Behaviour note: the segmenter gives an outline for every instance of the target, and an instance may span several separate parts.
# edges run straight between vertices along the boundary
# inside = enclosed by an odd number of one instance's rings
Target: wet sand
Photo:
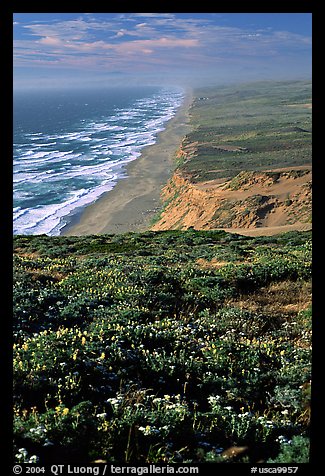
[[[190,129],[188,112],[192,101],[192,93],[188,90],[185,100],[173,118],[167,124],[166,129],[160,132],[156,143],[144,148],[140,157],[126,166],[127,177],[118,181],[115,187],[92,204],[88,206],[78,215],[73,219],[71,223],[62,229],[61,235],[83,235],[113,233],[136,232],[148,229],[152,220],[162,206],[160,198],[161,189],[167,182],[171,175],[174,164],[175,153],[180,145],[183,138]]]

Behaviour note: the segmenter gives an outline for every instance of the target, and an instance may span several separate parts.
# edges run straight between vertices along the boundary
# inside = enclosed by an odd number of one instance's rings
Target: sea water
[[[84,207],[96,200],[104,193],[112,189],[117,181],[126,177],[126,165],[140,156],[142,148],[156,142],[158,133],[165,128],[167,121],[171,119],[184,99],[184,91],[176,87],[150,87],[112,88],[99,91],[18,92],[14,94],[14,132],[13,185],[14,196],[13,225],[14,234],[36,234],[59,235],[63,227]]]

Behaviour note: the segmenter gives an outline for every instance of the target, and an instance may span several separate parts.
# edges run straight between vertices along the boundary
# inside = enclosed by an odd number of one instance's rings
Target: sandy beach
[[[162,188],[170,177],[174,162],[174,156],[183,138],[190,128],[188,111],[192,101],[192,93],[188,90],[183,103],[174,116],[166,125],[166,129],[160,132],[156,143],[144,148],[140,157],[126,166],[127,177],[118,181],[115,187],[100,198],[95,202],[84,209],[81,214],[62,230],[61,235],[80,235],[133,232],[146,230],[161,206],[160,194]]]

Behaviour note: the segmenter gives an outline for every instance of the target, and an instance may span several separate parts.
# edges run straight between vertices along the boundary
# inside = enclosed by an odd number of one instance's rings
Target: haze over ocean
[[[14,97],[14,208],[13,225],[15,234],[38,234],[59,235],[61,230],[80,209],[96,200],[104,193],[112,189],[118,180],[126,176],[125,165],[140,156],[142,148],[156,142],[159,131],[163,130],[167,121],[172,118],[184,98],[184,91],[177,87],[140,86],[136,87],[116,87],[99,91],[85,90],[67,91],[17,92]]]

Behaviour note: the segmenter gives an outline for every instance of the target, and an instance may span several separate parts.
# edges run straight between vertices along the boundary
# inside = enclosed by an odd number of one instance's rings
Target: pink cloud
[[[168,48],[179,47],[183,47],[188,48],[195,47],[199,46],[199,41],[196,39],[191,39],[171,38],[162,37],[158,39],[138,40],[133,42],[136,43],[143,43],[150,47],[164,47]]]
[[[111,43],[100,40],[91,42],[69,41],[71,40],[64,41],[60,38],[47,36],[38,41],[38,44],[47,47],[60,47],[62,54],[65,49],[77,52],[89,52],[110,51],[121,55],[152,54],[156,49],[190,48],[198,47],[200,42],[196,39],[184,39],[163,37],[156,39],[147,39],[141,40],[125,41],[122,43]]]
[[[199,46],[199,41],[196,39],[189,39],[169,38],[163,37],[156,39],[136,40],[122,43],[118,44],[113,47],[117,51],[124,54],[130,53],[143,52],[152,52],[157,48],[161,49],[166,48],[191,48]]]
[[[56,37],[52,37],[46,36],[38,41],[39,44],[50,46],[59,46],[63,44],[62,40],[61,39]]]

